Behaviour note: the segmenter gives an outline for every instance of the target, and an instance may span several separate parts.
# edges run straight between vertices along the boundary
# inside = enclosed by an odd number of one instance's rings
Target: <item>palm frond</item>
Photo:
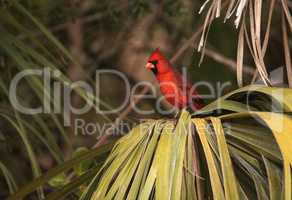
[[[116,142],[113,147],[108,146],[107,151],[111,149],[111,152],[102,166],[90,168],[47,196],[49,199],[63,198],[69,195],[83,193],[79,198],[83,200],[92,199],[208,199],[277,199],[280,195],[290,200],[291,194],[291,174],[290,170],[292,162],[290,150],[292,138],[289,132],[292,128],[291,109],[292,89],[263,87],[255,85],[241,88],[222,97],[192,115],[186,111],[182,112],[178,121],[165,119],[157,120],[150,120],[137,126]],[[59,166],[34,181],[14,194],[10,199],[22,198],[35,191],[39,187],[60,174],[67,171],[82,160],[89,159],[103,154],[104,150],[93,150]]]
[[[224,21],[228,20],[233,16],[235,16],[234,24],[236,28],[240,28],[238,36],[237,66],[237,77],[239,86],[243,85],[242,69],[244,53],[244,44],[248,44],[248,49],[254,61],[257,71],[258,72],[254,75],[253,82],[258,74],[266,85],[271,85],[268,75],[267,67],[264,59],[269,42],[269,38],[271,34],[271,24],[276,3],[281,4],[283,19],[282,17],[283,25],[283,41],[285,53],[287,72],[288,70],[287,77],[290,83],[291,82],[290,69],[289,57],[287,53],[289,49],[287,32],[285,28],[287,23],[291,31],[292,18],[286,0],[281,0],[281,2],[277,2],[274,0],[270,0],[270,4],[268,6],[268,2],[260,0],[253,1],[249,0],[230,0],[228,3]],[[206,8],[208,4],[209,0],[207,0],[202,6],[199,13],[203,12],[204,9],[208,9],[206,15],[204,24],[205,24],[204,28],[198,48],[198,52],[205,48],[206,42],[206,34],[215,18],[220,16],[220,13],[222,9],[221,1],[217,0],[210,1],[210,6]],[[265,32],[264,37],[262,37],[262,28],[265,28]],[[263,18],[264,13],[268,16],[267,20]],[[205,54],[203,50],[201,54]],[[281,16],[281,12],[277,12],[276,14],[280,13]]]
[[[219,99],[192,116],[187,112],[183,110],[178,122],[167,120],[149,121],[138,126],[118,141],[104,165],[88,186],[81,199],[182,199],[260,199],[275,198],[284,195],[286,200],[291,198],[291,174],[290,169],[292,162],[290,150],[292,138],[290,131],[292,127],[291,112],[291,89],[272,88],[251,86],[233,92]],[[262,104],[269,104],[272,97],[275,101],[276,107],[258,106]],[[248,111],[248,102],[253,102],[254,111]],[[253,101],[245,100],[248,93]],[[267,99],[257,100],[265,94]],[[279,105],[284,109],[281,113]],[[242,105],[247,106],[245,111]]]

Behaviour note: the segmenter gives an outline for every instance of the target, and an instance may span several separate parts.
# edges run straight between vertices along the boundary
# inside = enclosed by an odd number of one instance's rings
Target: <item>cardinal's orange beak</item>
[[[147,68],[145,69],[153,69],[155,67],[152,63],[148,62],[145,67]]]

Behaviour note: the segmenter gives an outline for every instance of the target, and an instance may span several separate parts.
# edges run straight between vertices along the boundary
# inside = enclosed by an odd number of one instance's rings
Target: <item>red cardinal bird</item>
[[[150,56],[146,65],[146,68],[151,70],[154,74],[156,78],[159,83],[160,89],[162,93],[165,97],[168,102],[174,106],[180,109],[185,108],[189,108],[194,111],[199,109],[203,107],[203,102],[198,93],[191,83],[183,78],[181,74],[176,71],[166,57],[161,53],[159,49],[156,49]]]

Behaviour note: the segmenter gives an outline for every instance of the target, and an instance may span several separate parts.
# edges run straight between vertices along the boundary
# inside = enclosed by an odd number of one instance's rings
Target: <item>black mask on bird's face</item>
[[[155,75],[157,75],[158,71],[158,70],[157,66],[158,62],[157,60],[152,60],[154,61],[150,61],[146,64],[146,68],[151,70],[154,74]]]

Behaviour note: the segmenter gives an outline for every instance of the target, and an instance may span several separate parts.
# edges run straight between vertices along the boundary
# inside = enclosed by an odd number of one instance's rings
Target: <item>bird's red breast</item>
[[[146,68],[151,70],[154,74],[159,84],[160,89],[162,93],[165,97],[168,102],[174,106],[180,108],[190,107],[193,110],[197,110],[203,107],[203,102],[196,90],[188,80],[175,70],[165,56],[161,53],[159,49],[156,49],[150,56],[146,65]]]

